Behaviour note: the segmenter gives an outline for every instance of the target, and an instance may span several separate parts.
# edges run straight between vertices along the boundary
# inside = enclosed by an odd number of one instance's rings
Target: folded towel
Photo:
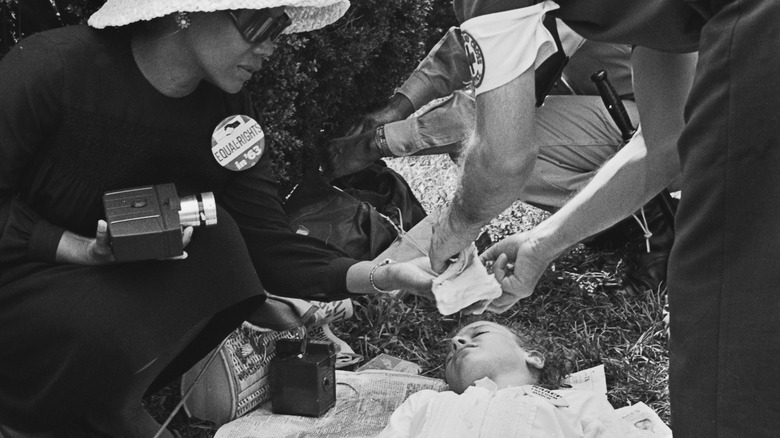
[[[432,291],[436,299],[437,308],[442,315],[449,315],[471,306],[467,313],[479,314],[483,313],[493,299],[498,298],[502,293],[501,287],[493,275],[489,274],[478,256],[476,247],[473,243],[460,253],[458,259],[454,262],[440,275],[433,282]]]

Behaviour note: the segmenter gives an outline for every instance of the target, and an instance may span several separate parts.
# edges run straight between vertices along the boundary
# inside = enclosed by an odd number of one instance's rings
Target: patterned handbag
[[[300,339],[306,329],[312,338],[320,338],[329,331],[326,324],[351,318],[353,311],[352,303],[350,299],[326,303],[274,297],[293,305],[300,314],[307,326],[283,331],[275,331],[261,328],[246,322],[232,333],[220,347],[215,357],[204,371],[200,372],[208,362],[210,354],[182,376],[181,394],[191,391],[184,404],[184,410],[189,416],[211,421],[220,426],[241,416],[270,399],[269,376],[269,363],[275,356],[275,342],[279,339]]]

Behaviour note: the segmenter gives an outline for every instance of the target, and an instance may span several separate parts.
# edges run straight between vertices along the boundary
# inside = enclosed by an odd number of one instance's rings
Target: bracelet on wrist
[[[369,283],[377,292],[382,293],[387,293],[392,292],[389,290],[384,290],[378,287],[377,286],[374,279],[374,275],[377,269],[381,267],[396,262],[389,258],[382,261],[376,265],[372,268],[369,274]]]

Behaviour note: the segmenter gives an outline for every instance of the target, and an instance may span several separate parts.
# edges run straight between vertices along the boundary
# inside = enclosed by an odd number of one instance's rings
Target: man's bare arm
[[[631,142],[606,163],[587,186],[558,212],[538,227],[534,232],[553,243],[548,252],[558,254],[577,242],[610,226],[634,212],[667,186],[680,172],[677,148],[677,141],[684,125],[683,109],[692,82],[696,59],[696,54],[671,54],[658,52],[644,48],[636,48],[632,58],[634,73],[634,88],[642,124],[641,129],[645,142]]]
[[[431,260],[433,269],[439,273],[446,267],[445,262],[475,239],[481,227],[508,207],[516,200],[533,168],[538,151],[534,141],[535,112],[534,101],[534,70],[529,69],[505,85],[477,96],[477,124],[475,140],[466,152],[461,182],[449,208],[443,212],[434,225],[434,234],[431,245]]]

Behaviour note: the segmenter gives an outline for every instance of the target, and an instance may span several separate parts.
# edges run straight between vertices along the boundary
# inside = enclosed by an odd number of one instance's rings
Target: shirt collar
[[[535,385],[526,385],[519,387],[510,387],[527,395],[536,397],[544,400],[557,407],[564,407],[569,406],[569,404],[565,397],[555,392]],[[466,393],[474,388],[479,388],[491,392],[498,392],[498,385],[488,377],[483,378],[475,381],[473,385],[466,389]]]
[[[484,377],[484,378],[478,380],[474,382],[474,386],[477,387],[489,390],[490,391],[495,391],[498,389],[497,384],[488,377]]]

